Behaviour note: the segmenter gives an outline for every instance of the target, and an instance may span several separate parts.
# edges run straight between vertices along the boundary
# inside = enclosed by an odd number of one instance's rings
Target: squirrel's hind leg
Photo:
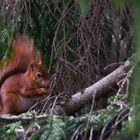
[[[18,114],[18,101],[17,103],[18,99],[18,95],[14,94],[16,93],[9,92],[7,93],[5,93],[1,94],[1,96],[2,106],[3,106],[1,111],[0,112],[1,115],[6,114]]]

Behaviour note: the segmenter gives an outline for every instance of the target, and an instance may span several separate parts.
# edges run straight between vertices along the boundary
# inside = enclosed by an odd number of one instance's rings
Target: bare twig
[[[20,116],[6,115],[1,115],[0,118],[0,122],[3,123],[9,123],[19,121],[30,121],[34,119],[40,120],[41,119],[48,118],[49,116],[45,114],[41,115],[39,115],[35,116],[37,115],[28,116],[18,115]]]

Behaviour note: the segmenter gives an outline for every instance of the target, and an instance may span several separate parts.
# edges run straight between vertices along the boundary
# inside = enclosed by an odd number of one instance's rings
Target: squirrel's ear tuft
[[[35,68],[36,70],[36,62],[33,60],[32,60],[29,65],[28,68],[28,69],[30,72],[34,71]]]
[[[39,65],[43,65],[43,63],[42,56],[40,51],[37,51],[38,63]]]

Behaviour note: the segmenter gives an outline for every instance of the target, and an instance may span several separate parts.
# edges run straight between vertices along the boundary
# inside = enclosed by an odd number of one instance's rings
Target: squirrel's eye
[[[36,73],[36,78],[41,78],[42,76],[43,75],[39,72]]]

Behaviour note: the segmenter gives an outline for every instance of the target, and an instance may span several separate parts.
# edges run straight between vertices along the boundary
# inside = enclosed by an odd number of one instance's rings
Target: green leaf
[[[87,14],[90,8],[90,4],[89,0],[79,0],[78,3],[81,14],[84,16]]]

